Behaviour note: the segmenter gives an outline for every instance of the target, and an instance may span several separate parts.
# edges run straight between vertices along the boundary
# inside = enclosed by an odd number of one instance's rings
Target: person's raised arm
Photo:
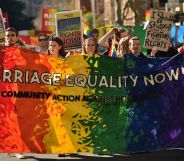
[[[101,38],[100,39],[98,42],[99,46],[104,47],[102,48],[107,48],[108,50],[109,46],[108,39],[109,38],[118,31],[118,28],[112,28],[110,31]]]

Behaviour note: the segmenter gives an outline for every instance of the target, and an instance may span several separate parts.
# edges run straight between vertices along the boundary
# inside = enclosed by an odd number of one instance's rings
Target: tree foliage
[[[116,0],[117,6],[117,11],[116,9],[117,17],[117,22],[121,27],[123,24],[124,19],[126,19],[128,14],[129,9],[132,9],[133,13],[134,11],[135,17],[135,22],[136,26],[138,24],[140,24],[140,16],[138,8],[133,0],[129,0],[126,2],[124,7],[122,9],[121,5],[122,7],[121,2],[122,4],[121,0]]]
[[[123,10],[123,19],[125,19],[127,17],[128,9],[131,8],[135,15],[134,18],[135,16],[135,25],[139,25],[140,23],[140,14],[138,8],[133,0],[128,0],[125,5],[125,6]]]
[[[25,9],[25,4],[22,2],[15,0],[1,0],[0,3],[0,8],[1,8],[3,12],[7,12],[10,26],[13,27],[14,27],[18,30],[22,30],[33,29],[34,27],[33,22],[32,22],[34,18],[35,17],[29,17],[23,14],[23,10]]]
[[[122,15],[121,17],[122,13],[121,0],[116,0],[117,6],[116,15],[117,13],[117,24],[121,26],[123,25]]]
[[[85,21],[91,30],[93,27],[93,13],[91,12],[87,12],[87,13],[83,15],[83,17]],[[96,15],[96,28],[103,26],[104,26],[104,25],[102,17],[98,16],[98,18]]]

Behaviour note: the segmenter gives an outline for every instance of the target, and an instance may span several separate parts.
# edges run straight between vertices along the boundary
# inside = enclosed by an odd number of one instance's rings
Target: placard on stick
[[[148,26],[144,43],[144,48],[150,49],[154,49],[152,48],[155,47],[158,49],[156,50],[164,51],[168,51],[169,44],[170,38],[170,32],[171,28],[174,18],[174,13],[172,12],[168,12],[157,10],[152,10],[151,13],[151,15]]]
[[[82,24],[81,26],[82,19],[82,15],[81,10],[74,10],[70,11],[66,11],[58,12],[56,14],[56,35],[60,37],[62,40],[63,41],[65,50],[78,49],[82,48]]]

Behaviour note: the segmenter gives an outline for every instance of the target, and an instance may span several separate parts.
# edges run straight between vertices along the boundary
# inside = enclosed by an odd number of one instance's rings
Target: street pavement
[[[66,157],[58,157],[58,155],[56,154],[43,154],[27,153],[24,155],[28,158],[24,159],[18,159],[12,154],[8,155],[4,153],[1,153],[0,156],[0,161],[16,161],[20,160],[31,161],[57,161],[59,160],[66,161],[64,160],[69,161],[85,160],[92,161],[120,161],[118,160],[127,161],[184,161],[184,149],[177,149],[173,150],[168,150],[156,152],[134,153],[136,154],[126,155],[111,155],[113,156],[102,155],[96,156],[98,155],[92,155],[94,156],[80,154],[78,155],[76,154],[66,155]]]

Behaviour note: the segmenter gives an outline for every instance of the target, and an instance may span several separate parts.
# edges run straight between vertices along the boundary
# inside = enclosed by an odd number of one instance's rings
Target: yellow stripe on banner
[[[57,105],[59,100],[54,100],[52,98],[48,99],[46,104],[48,107],[48,112],[50,115],[49,125],[48,132],[44,138],[44,142],[46,149],[46,153],[75,153],[78,151],[84,152],[93,153],[93,147],[88,147],[84,144],[80,144],[82,138],[86,138],[90,133],[89,129],[86,133],[85,127],[82,126],[79,121],[79,118],[73,118],[73,116],[77,114],[83,119],[89,119],[90,115],[89,114],[92,109],[86,108],[86,104],[83,100],[73,102],[69,101],[60,101],[59,108]],[[60,73],[74,74],[82,74],[87,77],[90,73],[86,59],[85,61],[82,55],[80,56],[73,56],[68,58],[65,62],[63,67],[57,67],[57,62],[54,66],[53,71]],[[87,88],[76,87],[75,90],[69,90],[70,87],[63,86],[59,91],[59,93],[54,93],[55,95],[78,96],[86,95],[91,91]],[[46,90],[51,91],[57,91],[59,90],[54,90],[53,86],[51,86]],[[63,74],[62,80],[66,76]],[[60,120],[62,120],[61,122],[60,124]],[[52,59],[49,60],[52,61]],[[72,142],[71,139],[69,139],[72,138]],[[57,88],[59,87],[54,87]]]

